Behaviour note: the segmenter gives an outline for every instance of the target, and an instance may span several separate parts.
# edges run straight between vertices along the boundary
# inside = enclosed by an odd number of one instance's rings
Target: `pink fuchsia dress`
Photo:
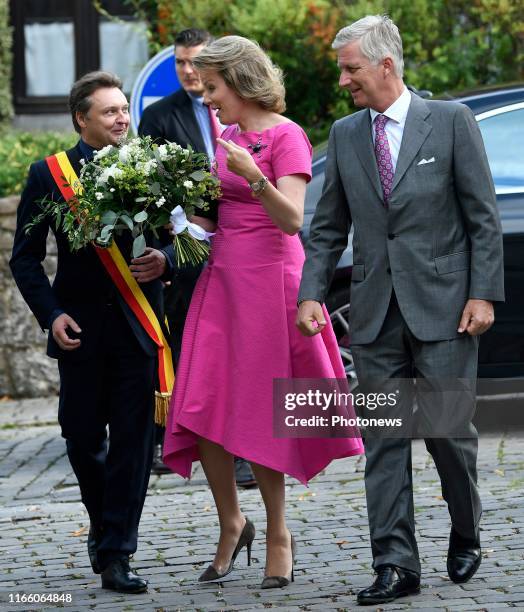
[[[295,326],[297,297],[305,253],[298,235],[289,236],[276,227],[259,200],[252,196],[247,182],[227,169],[225,149],[218,147],[216,161],[222,192],[218,207],[218,221],[208,264],[198,280],[186,320],[174,391],[169,412],[164,445],[164,461],[174,472],[190,478],[192,462],[199,459],[197,436],[203,437],[221,445],[232,454],[292,476],[305,484],[335,459],[363,453],[361,438],[273,438],[273,378],[346,378],[334,333],[329,323],[321,334],[309,338],[303,337]],[[221,137],[248,149],[265,176],[275,185],[278,178],[299,173],[311,179],[311,146],[303,130],[294,122],[286,122],[261,132],[239,132],[237,126],[228,127]]]

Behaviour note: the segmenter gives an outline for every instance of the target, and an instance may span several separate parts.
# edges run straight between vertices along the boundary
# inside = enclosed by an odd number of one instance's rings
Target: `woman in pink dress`
[[[234,476],[234,456],[244,457],[252,465],[267,512],[266,565],[262,588],[285,587],[293,576],[294,541],[286,526],[284,473],[305,483],[335,459],[364,452],[360,438],[273,438],[273,380],[279,378],[345,378],[344,371],[328,315],[323,333],[306,339],[295,326],[297,295],[305,253],[297,233],[302,224],[306,183],[311,179],[311,146],[302,128],[280,114],[285,108],[282,75],[256,43],[237,36],[227,36],[208,45],[194,60],[205,87],[204,102],[214,108],[221,123],[229,126],[222,134],[216,154],[216,166],[223,193],[218,206],[218,221],[208,264],[197,283],[185,325],[180,362],[166,430],[164,450],[165,464],[184,477],[190,477],[192,461],[200,460],[214,496],[220,524],[220,535],[215,559],[199,579],[203,581],[220,579],[231,571],[238,552],[246,545],[249,561],[255,526],[242,514],[238,502]],[[209,220],[194,217],[210,231]]]

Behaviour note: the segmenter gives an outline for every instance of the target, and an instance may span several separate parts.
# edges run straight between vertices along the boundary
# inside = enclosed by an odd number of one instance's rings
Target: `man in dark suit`
[[[217,137],[222,129],[213,111],[203,103],[204,88],[199,75],[193,66],[192,59],[213,39],[209,32],[197,29],[186,29],[177,34],[174,41],[176,73],[182,88],[174,93],[159,100],[146,108],[143,113],[138,130],[139,135],[150,135],[157,143],[174,142],[185,148],[190,146],[196,151],[206,153],[212,163],[214,157]],[[184,325],[195,284],[203,266],[189,266],[176,271],[176,282],[166,287],[164,291],[166,313],[170,328],[172,350],[176,360],[179,356]],[[239,486],[248,487],[257,484],[248,462],[236,457],[235,462],[236,481]],[[162,462],[163,428],[157,427],[153,473],[161,473],[170,471]]]
[[[60,186],[54,178],[45,159],[31,165],[27,183],[21,198],[10,266],[17,285],[43,330],[50,330],[47,355],[57,359],[60,377],[59,421],[70,461],[79,483],[82,499],[90,518],[88,551],[93,571],[102,574],[102,587],[128,593],[147,591],[147,582],[129,568],[129,556],[136,551],[138,527],[148,484],[152,454],[154,394],[157,371],[157,349],[120,294],[91,245],[72,253],[65,234],[48,217],[26,234],[25,227],[40,211],[38,202],[44,198],[63,201]],[[127,134],[129,123],[128,103],[121,89],[121,80],[110,72],[93,72],[85,75],[72,86],[69,103],[74,126],[80,137],[78,144],[65,153],[76,174],[80,174],[81,160],[90,160],[96,151],[107,145],[117,145]],[[131,271],[159,320],[163,318],[162,279],[171,277],[174,263],[173,249],[171,245],[163,250],[148,247],[143,257],[132,261]],[[46,256],[46,239],[50,228],[55,234],[58,252],[56,277],[51,285],[41,265]],[[130,258],[131,237],[122,236],[117,242],[127,262]]]
[[[356,105],[366,109],[337,121],[331,130],[323,192],[312,223],[299,296],[298,326],[305,335],[316,335],[325,325],[320,303],[324,301],[337,261],[347,244],[349,231],[353,225],[353,268],[351,284],[350,334],[355,365],[362,392],[374,391],[370,381],[385,382],[392,390],[403,386],[409,393],[400,398],[406,418],[411,414],[412,376],[416,377],[417,406],[435,427],[441,414],[464,412],[462,435],[426,429],[425,441],[439,472],[451,519],[447,567],[450,578],[458,583],[471,579],[481,562],[479,531],[481,505],[477,487],[477,433],[470,421],[470,403],[474,405],[479,337],[494,321],[492,301],[504,300],[502,238],[493,184],[479,128],[469,108],[456,103],[423,100],[407,90],[403,82],[403,51],[398,27],[386,16],[368,16],[341,30],[333,43],[341,73],[339,85],[349,90]],[[358,594],[359,604],[380,604],[419,590],[421,567],[416,543],[411,468],[411,439],[386,435],[365,438],[366,462],[365,480],[373,564],[378,575],[373,585]],[[464,393],[447,394],[453,381],[469,381]]]

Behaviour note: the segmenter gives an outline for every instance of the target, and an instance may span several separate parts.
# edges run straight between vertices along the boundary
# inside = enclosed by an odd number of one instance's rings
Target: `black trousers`
[[[82,500],[88,512],[91,522],[101,534],[98,550],[99,565],[103,568],[114,559],[136,552],[138,527],[148,485],[152,456],[154,393],[157,360],[143,351],[118,305],[107,306],[103,331],[96,354],[77,362],[73,359],[58,359],[61,383],[59,407],[59,421],[66,443],[68,456],[79,483]]]

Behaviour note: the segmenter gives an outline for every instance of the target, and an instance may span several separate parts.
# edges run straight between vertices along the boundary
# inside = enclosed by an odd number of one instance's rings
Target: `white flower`
[[[161,161],[165,161],[169,158],[169,154],[167,145],[163,144],[158,147],[158,154]]]
[[[94,160],[96,161],[101,159],[107,155],[112,151],[113,147],[113,145],[108,145],[97,151],[95,152],[94,156]]]
[[[122,146],[119,150],[119,161],[123,163],[127,163],[129,159],[130,153],[130,146],[126,144]]]
[[[166,200],[164,196],[162,196],[157,200],[155,204],[156,204],[157,208],[159,208],[165,204]]]
[[[96,196],[97,200],[101,200],[103,197],[103,193],[99,192],[95,192],[95,198]]]
[[[109,177],[113,177],[115,180],[123,176],[123,171],[114,164],[108,168],[105,168],[98,178],[96,182],[97,186],[102,184],[106,184],[109,178]]]
[[[137,162],[136,166],[136,170],[143,173],[143,174],[147,176],[151,174],[152,171],[156,168],[158,164],[156,160],[155,159],[151,159],[145,162]]]
[[[191,180],[187,180],[183,182],[183,186],[187,189],[189,189],[193,188],[193,182]]]
[[[79,162],[81,166],[84,166],[86,163],[85,159],[83,157]]]
[[[115,188],[111,187],[113,188],[110,188],[110,192],[115,192]]]

